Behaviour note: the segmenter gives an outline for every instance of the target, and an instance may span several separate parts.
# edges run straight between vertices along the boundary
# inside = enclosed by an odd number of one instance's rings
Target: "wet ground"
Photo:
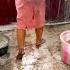
[[[60,39],[59,37],[62,32],[66,30],[70,30],[70,24],[67,24],[63,25],[51,26],[47,26],[44,28],[44,32],[43,37],[46,41],[44,44],[43,43],[39,49],[37,49],[35,47],[35,34],[34,30],[31,30],[27,31],[26,40],[26,44],[28,44],[25,49],[25,53],[26,53],[24,56],[22,61],[15,62],[15,56],[16,56],[18,51],[17,50],[16,34],[16,30],[14,29],[13,29],[9,31],[4,31],[3,33],[8,36],[10,40],[9,41],[9,48],[8,53],[11,53],[9,54],[11,55],[7,54],[8,55],[9,55],[7,59],[5,64],[3,65],[2,63],[0,66],[0,70],[70,70],[70,66],[63,63],[61,59],[61,44]],[[3,58],[7,56],[5,55],[5,56],[1,58]],[[1,64],[1,60],[0,62]],[[30,45],[31,44],[33,45]]]

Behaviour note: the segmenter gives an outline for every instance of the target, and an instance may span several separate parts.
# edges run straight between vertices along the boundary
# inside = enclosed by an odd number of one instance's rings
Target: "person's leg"
[[[24,50],[25,42],[26,30],[21,29],[17,29],[16,33],[17,31],[17,39],[18,47],[19,51],[17,57],[15,58],[19,59],[22,59],[22,57],[24,54]]]
[[[43,27],[39,27],[41,28],[37,28],[35,29],[36,35],[36,47],[39,48],[40,47],[40,43],[42,39],[43,29]]]
[[[34,7],[34,20],[35,26],[36,30],[35,28],[36,34],[36,47],[39,48],[41,44],[42,44],[46,41],[43,39],[42,38],[43,30],[45,23],[45,0],[41,0],[41,1],[38,5]]]

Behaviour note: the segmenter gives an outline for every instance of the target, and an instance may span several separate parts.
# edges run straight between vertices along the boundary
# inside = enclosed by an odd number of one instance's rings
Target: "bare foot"
[[[21,54],[23,53],[18,53],[18,55],[16,57],[17,60],[22,60],[22,58],[25,53]]]
[[[36,48],[40,49],[38,48],[41,47],[42,44],[46,42],[45,41],[47,40],[43,39],[38,43],[36,43]]]
[[[19,49],[18,55],[16,56],[16,60],[22,60],[23,55],[25,54],[24,49]]]

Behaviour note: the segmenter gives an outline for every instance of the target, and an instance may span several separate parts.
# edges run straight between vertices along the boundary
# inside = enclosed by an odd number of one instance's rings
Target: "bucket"
[[[0,34],[0,57],[7,53],[9,44],[9,40],[8,37],[2,34]]]
[[[60,34],[61,46],[62,46],[61,51],[61,56],[62,60],[65,64],[69,64],[70,66],[70,30],[66,30],[68,31],[65,31]]]

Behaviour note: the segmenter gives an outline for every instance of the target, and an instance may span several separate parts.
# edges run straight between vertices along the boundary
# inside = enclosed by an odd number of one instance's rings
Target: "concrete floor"
[[[34,45],[25,46],[28,48],[25,48],[25,52],[26,54],[24,56],[22,61],[18,61],[16,64],[15,60],[15,56],[16,56],[18,51],[17,50],[16,34],[16,30],[15,29],[8,31],[4,31],[3,33],[8,36],[10,40],[9,43],[9,51],[8,51],[10,54],[10,56],[8,56],[8,59],[4,65],[0,65],[0,70],[70,70],[70,66],[66,64],[64,64],[61,60],[61,52],[60,54],[61,50],[61,46],[60,37],[59,39],[60,33],[61,33],[66,30],[70,30],[70,24],[66,24],[66,25],[49,26],[47,26],[45,27],[43,37],[46,41],[44,44],[43,43],[39,49],[36,49],[34,43],[35,45],[35,34],[34,30],[31,30],[27,31],[26,42],[26,44],[32,44]],[[3,58],[6,56],[2,57]],[[1,60],[0,62],[1,64]]]

